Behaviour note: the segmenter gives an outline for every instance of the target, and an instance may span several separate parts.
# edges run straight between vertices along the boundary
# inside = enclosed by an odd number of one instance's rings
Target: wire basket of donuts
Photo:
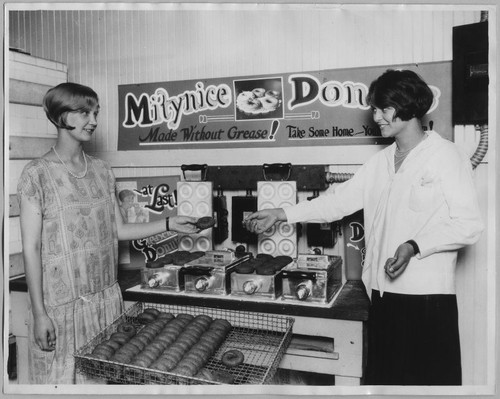
[[[137,302],[112,323],[86,344],[75,352],[74,356],[78,372],[109,383],[128,384],[169,384],[182,385],[205,384],[265,384],[270,382],[276,372],[292,336],[293,318],[277,315],[200,307]]]

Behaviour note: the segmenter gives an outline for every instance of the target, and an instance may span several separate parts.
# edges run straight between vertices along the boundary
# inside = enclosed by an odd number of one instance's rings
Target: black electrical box
[[[480,124],[487,123],[488,119],[488,85],[489,81],[488,74],[488,21],[453,27],[453,52],[452,75],[452,112],[454,124]]]

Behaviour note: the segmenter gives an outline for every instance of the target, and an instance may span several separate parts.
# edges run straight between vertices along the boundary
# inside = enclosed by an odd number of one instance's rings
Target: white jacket
[[[395,143],[371,157],[350,180],[337,186],[333,192],[329,192],[311,201],[306,201],[284,209],[288,222],[332,222],[364,208],[365,241],[367,249],[362,278],[370,296],[372,289],[389,292],[408,294],[455,294],[455,268],[458,249],[478,241],[483,228],[472,177],[472,168],[469,159],[454,143],[444,139],[435,132],[428,132],[429,136],[410,152],[396,174],[394,168]],[[419,245],[420,253],[412,258],[407,268],[400,276],[393,280],[385,275],[384,266],[387,259],[393,257],[398,246],[411,238]]]

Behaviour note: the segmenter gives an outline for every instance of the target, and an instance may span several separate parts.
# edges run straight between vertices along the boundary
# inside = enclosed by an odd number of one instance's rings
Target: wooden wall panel
[[[219,77],[379,65],[450,60],[452,26],[459,24],[478,22],[479,11],[433,9],[429,8],[397,10],[393,7],[364,7],[342,8],[337,6],[317,5],[276,9],[247,5],[244,11],[229,8],[217,11],[207,8],[200,10],[105,10],[101,9],[26,11],[12,11],[9,28],[11,45],[19,47],[35,56],[59,61],[68,66],[69,80],[89,85],[99,93],[103,107],[98,132],[92,143],[93,148],[100,151],[115,151],[117,144],[117,85],[122,84],[155,81]]]

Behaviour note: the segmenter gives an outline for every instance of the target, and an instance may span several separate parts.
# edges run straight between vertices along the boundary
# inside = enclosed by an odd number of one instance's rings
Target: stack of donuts
[[[239,274],[250,274],[254,273],[260,275],[273,275],[280,271],[284,267],[294,260],[288,256],[277,256],[275,257],[269,254],[258,254],[255,258],[249,260],[236,266],[235,272]]]
[[[93,351],[86,356],[101,360],[108,360],[128,365],[175,373],[183,376],[201,378],[207,380],[218,380],[222,382],[232,382],[227,376],[220,376],[204,368],[210,358],[214,354],[230,332],[232,326],[226,319],[214,319],[207,315],[199,315],[195,316],[185,313],[180,313],[176,316],[170,313],[160,311],[154,308],[146,308],[135,318],[143,327],[137,328],[131,323],[123,323],[118,328],[107,340],[97,345]]]

